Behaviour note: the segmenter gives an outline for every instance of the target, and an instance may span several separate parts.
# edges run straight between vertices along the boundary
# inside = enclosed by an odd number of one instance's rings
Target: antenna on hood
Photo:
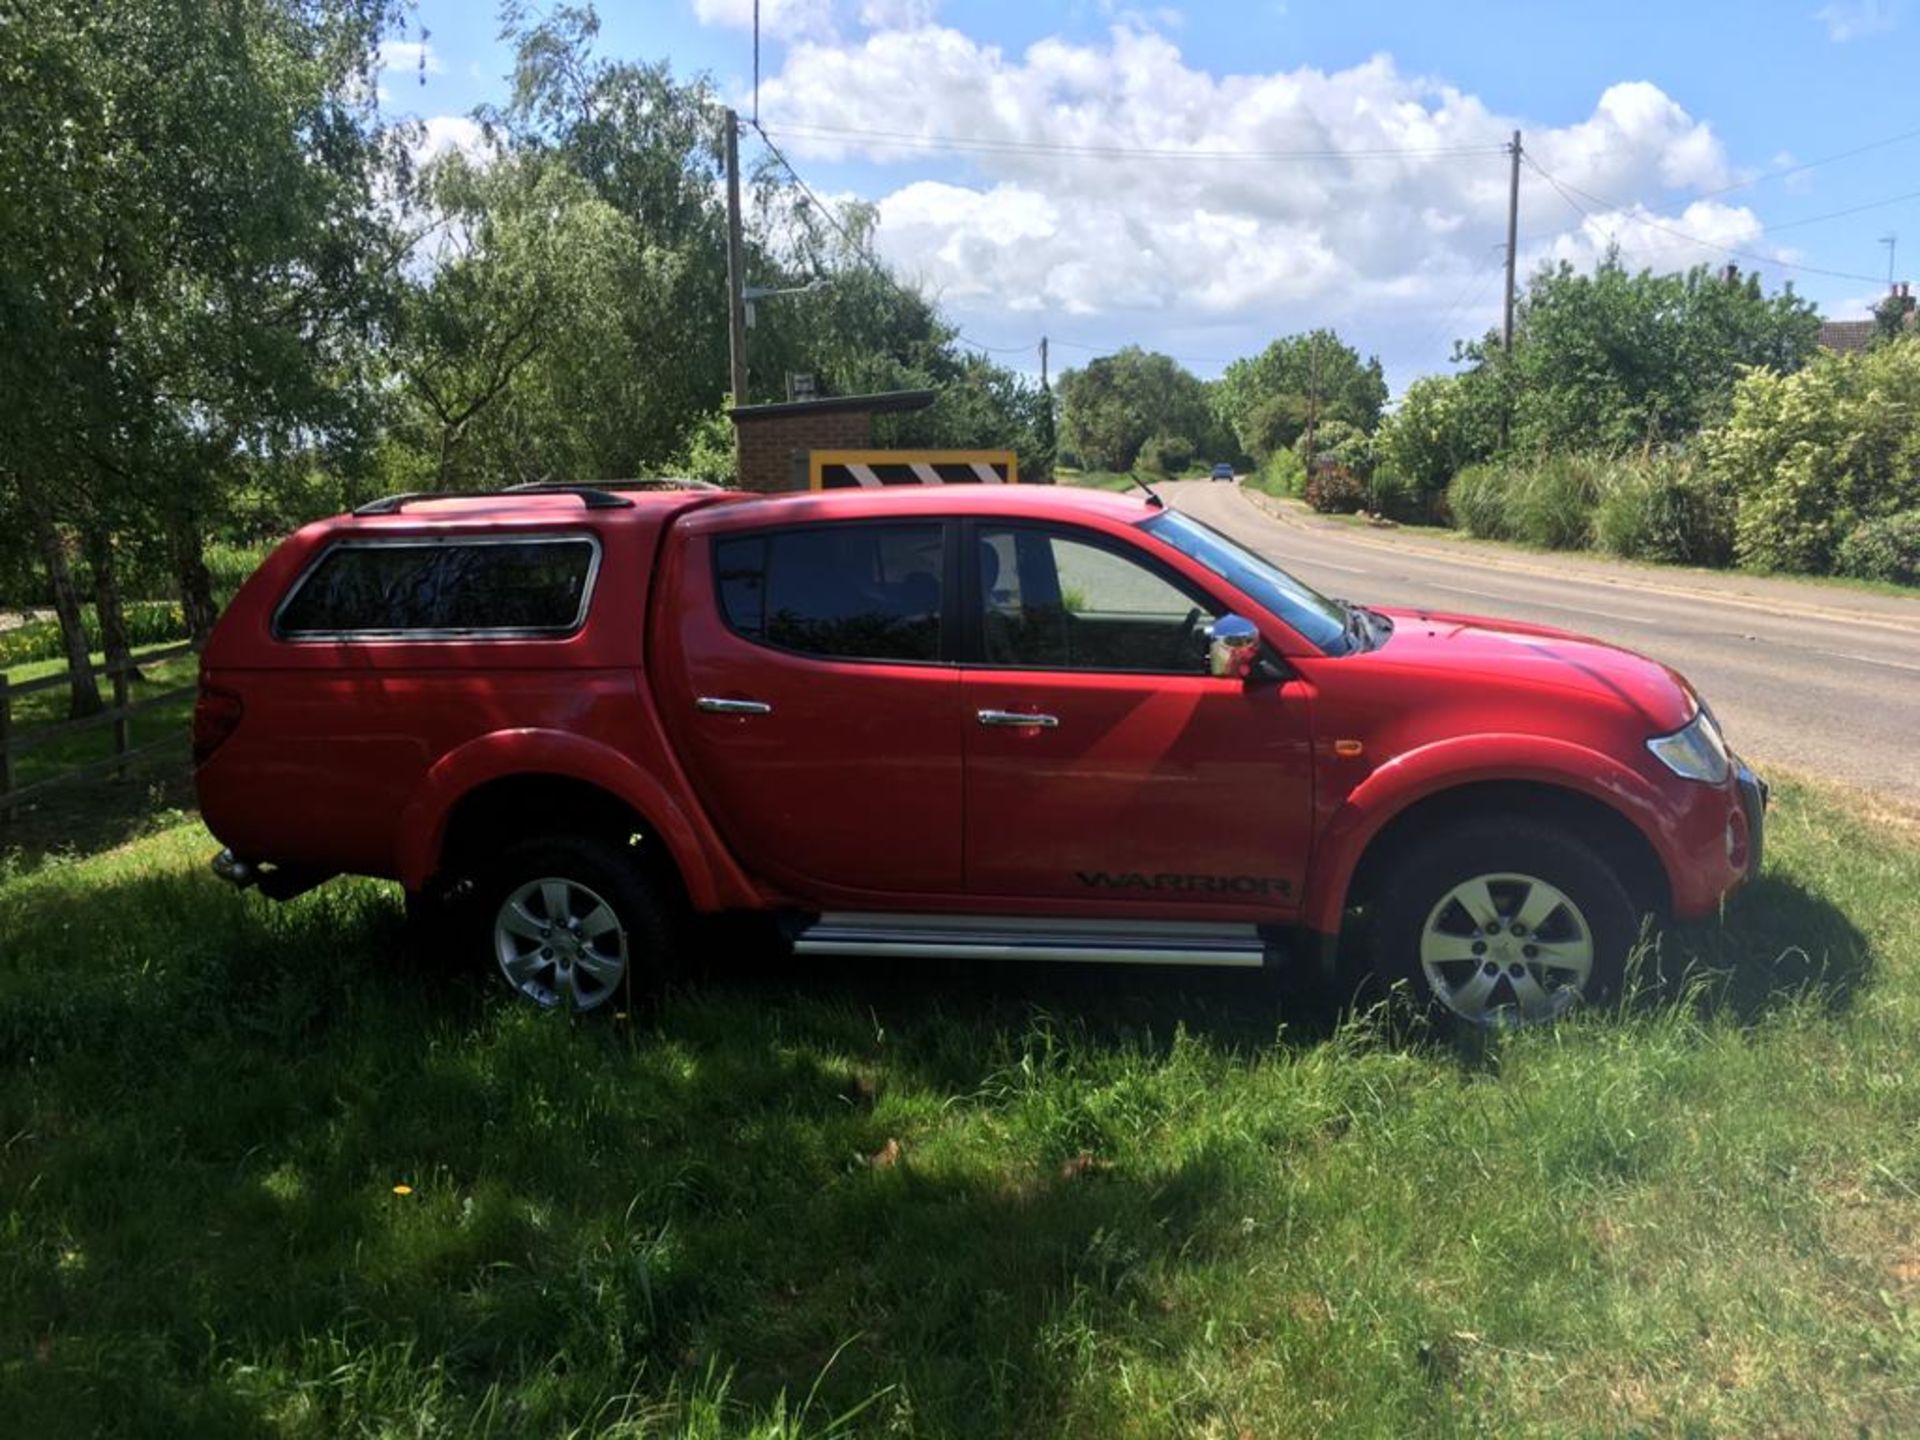
[[[1149,504],[1158,509],[1165,509],[1165,502],[1152,488],[1149,484],[1136,473],[1130,471],[1128,477],[1132,483],[1144,491]]]

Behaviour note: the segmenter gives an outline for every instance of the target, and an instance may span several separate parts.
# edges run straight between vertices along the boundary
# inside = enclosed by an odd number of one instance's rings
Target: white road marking
[[[1643,626],[1658,626],[1665,622],[1645,617],[1624,614],[1586,605],[1569,605],[1506,595],[1426,581],[1426,588],[1442,590],[1496,600],[1508,604],[1528,605],[1560,610],[1579,615],[1592,615]]]
[[[1300,559],[1291,559],[1286,563],[1298,565],[1304,568],[1323,568],[1350,574],[1367,574],[1372,572],[1364,568],[1338,564],[1319,559],[1298,558]]]
[[[1861,655],[1849,652],[1816,651],[1812,653],[1832,655],[1837,658],[1842,658],[1864,663],[1920,673],[1920,665]]]

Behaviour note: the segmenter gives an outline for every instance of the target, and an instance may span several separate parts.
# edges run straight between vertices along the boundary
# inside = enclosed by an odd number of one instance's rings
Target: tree
[[[1461,468],[1491,457],[1498,443],[1497,397],[1463,376],[1424,376],[1410,383],[1396,410],[1382,422],[1377,435],[1377,458],[1382,469],[1423,495],[1433,496],[1444,490]]]
[[[1702,265],[1684,275],[1629,271],[1611,254],[1587,275],[1565,263],[1536,272],[1516,309],[1514,353],[1505,361],[1495,335],[1461,348],[1478,378],[1503,384],[1512,406],[1511,437],[1514,447],[1527,450],[1622,449],[1680,440],[1725,415],[1742,367],[1796,370],[1813,353],[1819,326],[1817,311],[1788,287],[1771,297],[1763,293],[1757,275],[1732,281]]]
[[[1215,408],[1248,455],[1260,462],[1277,451],[1292,447],[1311,423],[1338,420],[1370,433],[1378,426],[1388,393],[1378,358],[1364,360],[1331,330],[1317,330],[1274,340],[1260,355],[1236,360],[1227,367],[1215,390]]]
[[[1130,345],[1110,356],[1099,357],[1082,369],[1065,371],[1059,378],[1062,441],[1090,469],[1132,470],[1143,444],[1155,436],[1185,436],[1210,452],[1218,437],[1206,386],[1170,357]]]
[[[527,150],[480,166],[451,155],[431,168],[425,187],[446,247],[434,268],[407,293],[393,358],[409,402],[399,417],[399,434],[411,441],[416,477],[406,488],[470,488],[540,479],[598,477],[627,471],[617,443],[603,450],[601,405],[615,403],[637,368],[621,320],[650,279],[648,249],[637,228],[550,154]]]
[[[109,619],[118,604],[103,527],[147,526],[166,538],[196,639],[212,627],[213,603],[201,546],[235,476],[261,456],[323,436],[349,443],[368,394],[356,347],[376,323],[382,281],[398,259],[383,211],[370,202],[374,180],[398,151],[373,117],[371,77],[376,40],[397,12],[386,0],[233,0],[216,8],[191,0],[28,0],[0,29],[0,392],[7,396],[0,449],[34,525],[71,658],[84,662],[86,642],[68,568],[69,534],[88,533],[97,569],[91,580]],[[74,708],[97,706],[97,697],[76,685]]]

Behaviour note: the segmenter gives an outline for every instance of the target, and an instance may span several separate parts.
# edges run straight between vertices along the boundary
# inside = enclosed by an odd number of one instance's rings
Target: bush
[[[131,602],[123,606],[130,642],[137,647],[178,642],[188,637],[182,608],[175,602]],[[66,657],[57,619],[35,620],[0,634],[0,668]],[[104,648],[92,605],[82,608],[91,652],[98,653]]]
[[[1738,562],[1750,568],[1826,573],[1835,568],[1839,544],[1863,524],[1920,508],[1920,338],[1909,338],[1855,356],[1823,352],[1791,376],[1760,369],[1748,373],[1736,385],[1732,417],[1701,437],[1701,448],[1717,482],[1737,499],[1735,537]]]
[[[1355,513],[1365,508],[1368,500],[1368,486],[1366,480],[1347,466],[1321,463],[1306,480],[1304,498],[1309,506],[1319,513]]]
[[[1372,513],[1400,521],[1424,521],[1426,517],[1425,499],[1418,486],[1396,471],[1380,467],[1367,481],[1367,507]]]
[[[1512,494],[1516,510],[1514,523],[1517,538],[1529,544],[1560,550],[1588,548],[1593,539],[1593,514],[1614,468],[1610,461],[1591,455],[1552,455],[1521,468]]]
[[[240,586],[259,566],[273,547],[271,543],[244,546],[214,541],[206,546],[204,559],[210,575],[215,596],[223,608]]]
[[[1842,539],[1836,554],[1837,569],[1844,575],[1910,585],[1920,584],[1920,509],[1912,509],[1859,524]]]
[[[1142,446],[1137,459],[1137,468],[1158,477],[1174,477],[1185,471],[1194,459],[1195,444],[1187,437],[1161,434],[1151,437]]]
[[[1447,499],[1455,524],[1477,538],[1503,540],[1515,538],[1512,526],[1513,511],[1509,503],[1510,469],[1503,464],[1491,463],[1467,466],[1456,476],[1448,490]]]
[[[1613,463],[1599,457],[1583,455],[1554,455],[1531,460],[1513,459],[1467,468],[1456,479],[1447,497],[1456,523],[1480,538],[1515,540],[1552,549],[1580,549],[1591,544],[1593,512],[1609,480]]]
[[[1595,545],[1603,551],[1628,558],[1718,567],[1732,564],[1735,514],[1733,499],[1704,466],[1691,456],[1668,452],[1617,466],[1602,493],[1592,520]]]
[[[1305,465],[1291,448],[1274,451],[1260,467],[1258,478],[1261,488],[1271,494],[1300,498],[1304,493],[1307,479]]]
[[[733,427],[726,410],[722,407],[703,416],[689,429],[684,445],[667,466],[667,473],[675,477],[699,480],[730,489],[737,484]]]

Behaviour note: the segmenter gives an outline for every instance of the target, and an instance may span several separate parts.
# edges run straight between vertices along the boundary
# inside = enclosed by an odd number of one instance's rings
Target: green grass
[[[191,691],[130,718],[130,744],[135,748],[170,737],[176,740],[129,762],[124,780],[109,773],[80,777],[21,800],[13,824],[0,823],[0,864],[11,863],[16,871],[66,849],[89,852],[150,832],[157,823],[176,823],[192,795],[187,771],[188,741],[194,698]],[[112,756],[112,726],[107,722],[51,740],[15,758],[15,785],[23,787]],[[38,728],[66,720],[69,691],[62,686],[11,698],[15,736],[28,739]],[[198,658],[188,655],[146,667],[130,687],[130,700],[136,702],[195,682]],[[15,684],[66,671],[66,662],[58,660],[15,665],[5,672]],[[100,677],[102,700],[112,705],[111,681]]]
[[[578,1023],[521,1009],[481,980],[441,977],[408,960],[391,887],[340,881],[286,907],[226,890],[203,869],[211,840],[191,822],[107,854],[0,877],[0,1407],[9,1433],[230,1436],[663,1434],[1024,1436],[1915,1433],[1920,1418],[1920,848],[1812,791],[1785,785],[1773,819],[1771,871],[1716,922],[1665,937],[1657,965],[1697,980],[1558,1028],[1455,1047],[1375,1018],[1345,1021],[1252,975],[771,961],[709,941],[701,978],[650,1012]]]
[[[1094,488],[1112,491],[1127,491],[1137,489],[1138,482],[1128,473],[1105,471],[1082,471],[1064,467],[1056,469],[1056,478],[1061,483],[1087,488]]]

